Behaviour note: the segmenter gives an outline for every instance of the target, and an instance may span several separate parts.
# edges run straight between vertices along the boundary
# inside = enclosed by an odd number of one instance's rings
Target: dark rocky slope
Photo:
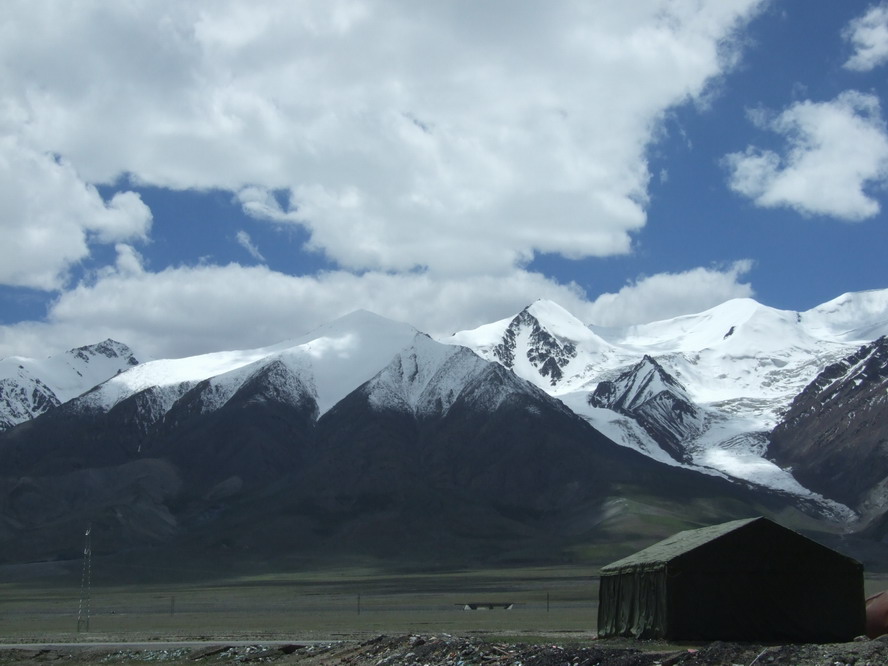
[[[614,540],[614,534],[603,529],[632,497],[643,497],[654,521],[665,521],[653,536],[664,536],[676,528],[664,506],[680,506],[682,526],[695,524],[694,506],[703,506],[711,522],[789,506],[789,500],[686,470],[665,466],[611,442],[557,401],[497,364],[484,364],[449,407],[418,412],[375,404],[369,382],[317,419],[315,400],[284,367],[269,366],[246,382],[223,406],[205,412],[212,387],[203,383],[186,392],[161,419],[150,419],[151,389],[126,399],[105,413],[64,406],[0,435],[0,511],[4,562],[76,558],[84,525],[93,524],[95,553],[180,561],[191,558],[216,566],[217,562],[291,562],[306,558],[366,556],[431,565],[491,561],[550,561],[562,558],[573,544]]]
[[[768,454],[781,465],[791,467],[793,475],[805,486],[848,505],[866,514],[883,513],[888,506],[888,384],[888,338],[882,337],[841,361],[826,368],[793,402],[781,422],[772,432]]]

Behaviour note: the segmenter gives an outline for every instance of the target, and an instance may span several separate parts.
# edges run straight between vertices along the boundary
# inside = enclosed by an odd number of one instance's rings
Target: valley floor
[[[171,582],[130,582],[96,576],[89,591],[90,627],[76,632],[82,592],[76,570],[43,579],[0,580],[0,665],[60,663],[85,664],[221,664],[258,663],[353,666],[513,666],[524,665],[557,666],[700,664],[790,665],[888,664],[888,641],[877,640],[825,645],[675,644],[647,641],[595,639],[597,608],[597,567],[568,565],[416,574],[348,569]],[[888,574],[867,574],[866,593],[888,588]],[[469,604],[494,606],[487,610],[463,610]]]

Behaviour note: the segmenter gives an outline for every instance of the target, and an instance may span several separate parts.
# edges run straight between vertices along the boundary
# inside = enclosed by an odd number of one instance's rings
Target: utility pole
[[[91,587],[91,523],[86,528],[84,539],[80,599],[78,608],[77,627],[77,632],[85,631],[88,632],[90,623]]]

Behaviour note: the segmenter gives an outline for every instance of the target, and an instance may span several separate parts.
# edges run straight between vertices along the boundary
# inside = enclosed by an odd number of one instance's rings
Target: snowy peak
[[[413,345],[397,354],[393,360],[364,387],[371,405],[377,410],[389,409],[412,413],[417,416],[437,416],[446,414],[457,400],[461,400],[479,411],[491,411],[514,394],[536,392],[536,397],[549,398],[497,364],[483,360],[468,348],[436,342],[424,334],[417,334]]]
[[[369,380],[399,352],[412,344],[419,331],[410,325],[392,320],[364,311],[359,311],[346,316],[298,341],[298,346],[289,350],[293,357],[305,357],[309,364],[307,371],[311,376],[311,383],[316,387],[320,414],[324,413],[356,388]]]
[[[610,341],[633,348],[643,349],[650,353],[677,353],[698,352],[702,350],[718,350],[721,354],[739,356],[748,355],[752,350],[782,349],[788,346],[805,345],[811,338],[799,327],[799,314],[792,312],[779,310],[762,305],[752,299],[745,298],[731,300],[698,314],[682,316],[667,320],[632,326],[616,334]]]
[[[888,289],[847,294],[805,312],[787,311],[769,307],[748,298],[730,300],[701,313],[619,329],[601,329],[600,333],[612,344],[656,355],[671,353],[698,353],[706,351],[728,357],[745,357],[768,354],[777,357],[790,355],[798,351],[805,353],[824,345],[837,349],[862,344],[888,334]]]
[[[0,360],[0,378],[23,377],[30,377],[38,379],[51,389],[60,402],[66,402],[110,377],[139,363],[133,351],[125,345],[110,339],[97,344],[80,347],[43,359],[36,359],[17,357],[10,357]]]
[[[288,406],[311,413],[314,421],[319,415],[313,388],[307,384],[298,368],[278,357],[271,357],[266,361],[233,371],[234,376],[221,375],[201,382],[187,392],[160,415],[169,424],[216,411],[227,405],[262,402]]]
[[[587,326],[567,310],[553,301],[545,300],[538,300],[523,310],[533,318],[556,339],[576,344],[584,343],[588,344],[596,338]]]
[[[253,384],[261,377],[264,385],[260,392],[266,399],[295,406],[304,406],[318,417],[355,389],[370,379],[400,351],[411,344],[418,331],[412,327],[365,311],[357,311],[327,324],[299,338],[260,349],[219,352],[178,359],[169,359],[147,362],[113,377],[75,402],[74,408],[88,412],[108,412],[123,402],[131,403],[142,428],[149,428],[175,411],[176,418],[218,410],[244,391],[255,392]]]
[[[417,334],[412,345],[398,353],[391,362],[363,387],[374,409],[405,411],[417,415],[446,413],[458,397],[470,378],[478,374],[488,364],[466,348],[438,343],[424,334]]]
[[[888,289],[847,293],[801,314],[801,319],[807,328],[822,336],[827,336],[849,342],[867,342],[888,334]]]
[[[664,392],[670,393],[690,403],[686,389],[655,360],[646,354],[640,362],[611,381],[601,382],[589,398],[590,404],[597,407],[605,407],[621,411],[632,412]]]
[[[453,356],[460,350],[455,347],[449,348],[433,342],[423,334],[416,334],[413,344],[397,353],[390,363],[377,374],[366,384],[365,389],[374,408],[403,410],[415,412],[421,403],[430,385],[437,384],[436,379]]]
[[[38,415],[87,391],[98,384],[139,363],[131,349],[122,343],[109,339],[97,344],[80,347],[43,359],[11,357],[0,360],[0,430],[6,429]]]
[[[553,302],[540,300],[527,307],[512,318],[456,334],[445,342],[469,347],[486,360],[496,361],[522,378],[553,394],[575,389],[575,384],[586,381],[589,365],[599,366],[608,364],[615,350],[574,316]]]
[[[609,409],[634,418],[664,450],[680,462],[687,462],[689,458],[683,444],[701,431],[704,418],[702,411],[694,404],[683,385],[663,369],[657,361],[646,355],[640,362],[611,381],[602,381],[588,397],[588,404],[592,407]]]
[[[109,338],[97,344],[80,347],[65,352],[65,355],[78,359],[83,362],[88,363],[99,357],[112,360],[121,359],[130,366],[137,365],[139,361],[135,357],[133,351],[126,345]]]
[[[18,424],[33,418],[60,404],[53,391],[37,378],[24,374],[14,377],[7,377],[0,379],[0,431],[8,429]]]
[[[550,385],[555,386],[563,377],[563,368],[578,354],[574,342],[561,339],[549,332],[529,310],[525,309],[514,318],[506,330],[502,341],[494,349],[494,356],[502,365],[510,369],[515,367],[517,353],[524,352],[524,359],[543,377],[547,379]],[[522,341],[524,341],[523,350],[519,348]]]
[[[737,415],[737,409],[751,409],[748,416],[759,421],[758,430],[770,430],[775,424],[778,415],[799,392],[826,366],[841,358],[855,347],[827,334],[826,329],[809,326],[802,314],[763,306],[750,299],[735,299],[701,313],[632,327],[610,333],[609,341],[624,350],[653,356],[675,377],[683,382],[695,403],[720,406]]]

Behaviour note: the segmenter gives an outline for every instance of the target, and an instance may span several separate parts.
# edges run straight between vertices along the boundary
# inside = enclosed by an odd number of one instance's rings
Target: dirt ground
[[[763,665],[872,666],[888,664],[888,640],[861,640],[849,643],[769,646],[716,642],[695,648],[644,642],[596,640],[576,644],[495,642],[476,637],[459,637],[443,635],[379,636],[368,640],[302,645],[298,643],[270,645],[227,645],[223,642],[214,645],[174,648],[113,649],[91,646],[48,648],[20,648],[0,647],[0,664],[36,664],[59,663],[86,664],[143,664],[147,663],[184,664],[228,664],[247,663],[300,664],[304,666],[479,666],[670,666],[676,664],[701,665]]]

